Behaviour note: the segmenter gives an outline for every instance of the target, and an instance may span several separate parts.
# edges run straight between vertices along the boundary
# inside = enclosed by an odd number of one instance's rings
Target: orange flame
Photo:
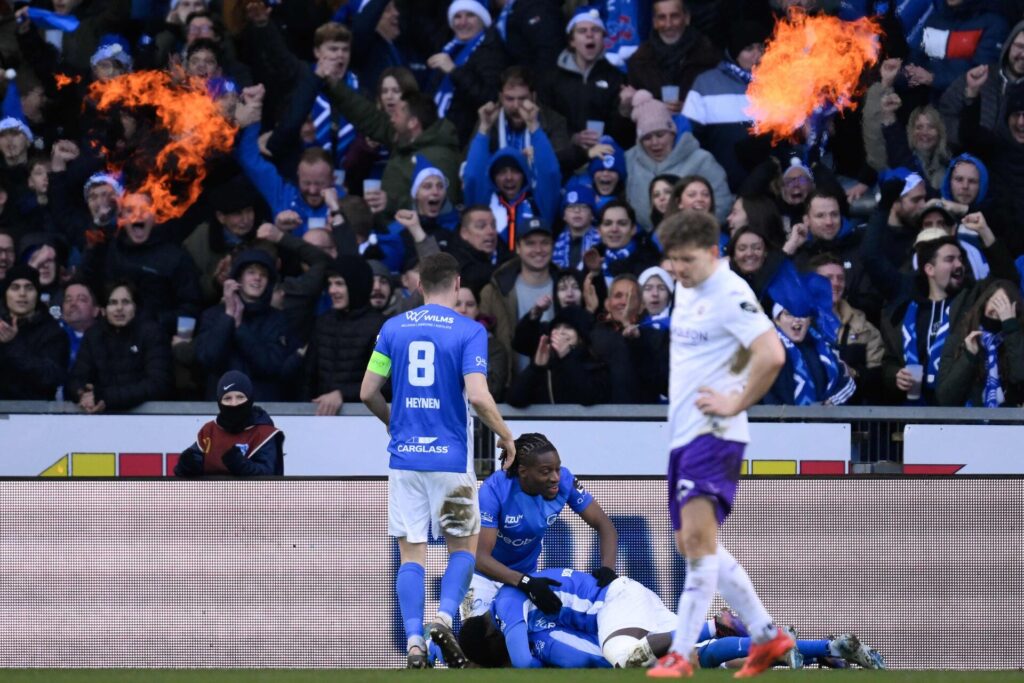
[[[59,73],[55,73],[54,76],[57,89],[61,89],[73,83],[77,83],[81,82],[81,76],[77,75],[70,77],[64,74]]]
[[[149,107],[156,110],[157,132],[165,131],[170,138],[147,167],[147,174],[143,181],[129,184],[125,191],[147,194],[153,199],[153,209],[158,223],[179,217],[198,199],[206,173],[206,159],[215,152],[228,153],[233,146],[236,127],[226,119],[218,104],[207,94],[204,81],[179,74],[175,77],[163,71],[141,71],[120,76],[104,82],[90,84],[90,94],[96,101],[98,110],[104,111],[116,106],[127,107]]]
[[[878,61],[880,28],[868,19],[846,22],[831,16],[809,16],[795,8],[785,21],[778,22],[760,63],[753,69],[753,79],[747,92],[750,105],[744,112],[753,119],[755,134],[771,133],[773,143],[792,137],[816,108],[832,105],[839,110],[854,109],[857,103],[853,102],[863,70]]]

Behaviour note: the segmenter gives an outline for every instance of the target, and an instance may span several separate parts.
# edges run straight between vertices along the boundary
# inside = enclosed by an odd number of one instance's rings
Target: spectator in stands
[[[504,7],[495,25],[514,63],[520,64],[533,73],[542,73],[547,69],[554,68],[561,51],[564,39],[564,21],[559,3],[548,0],[514,0],[514,2],[505,2]]]
[[[1005,21],[997,12],[991,11],[988,4],[979,0],[943,0],[935,3],[934,10],[925,21],[921,45],[912,46],[911,61],[904,69],[904,74],[911,88],[922,86],[930,88],[932,99],[936,99],[957,77],[962,75],[972,67],[996,62],[1009,29]]]
[[[39,276],[36,270],[24,264],[17,264],[8,269],[2,285],[4,303],[6,311],[0,319],[0,389],[0,398],[7,400],[54,400],[57,388],[64,384],[67,374],[68,338],[48,312],[38,307]]]
[[[638,325],[668,331],[671,316],[675,283],[673,277],[665,270],[659,266],[652,266],[644,271],[639,278],[643,306],[641,318]]]
[[[673,189],[679,177],[672,174],[661,174],[652,179],[649,189],[649,195],[651,207],[650,220],[652,231],[656,231],[669,208]]]
[[[505,242],[499,239],[493,213],[488,206],[481,204],[467,206],[462,212],[459,228],[456,234],[452,236],[444,250],[453,255],[459,263],[461,283],[474,292],[479,291],[489,282],[495,270],[511,258],[512,254]]]
[[[1004,280],[995,280],[988,284],[959,324],[953,329],[945,346],[936,384],[936,398],[939,405],[950,406],[977,406],[984,407],[1019,406],[1024,404],[1024,321],[1020,291],[1014,283]]]
[[[419,224],[428,236],[436,240],[440,248],[444,249],[452,237],[460,221],[459,213],[446,201],[446,193],[449,182],[448,178],[425,157],[415,157],[415,167],[410,193],[413,199],[412,210],[416,216]],[[397,236],[401,239],[394,244],[395,251],[401,253],[401,261],[411,257],[415,250],[415,241],[404,228],[400,221],[395,220],[387,228],[391,236]]]
[[[555,240],[553,255],[553,261],[559,268],[580,270],[584,268],[583,255],[592,248],[596,247],[601,241],[600,233],[596,228],[594,214],[595,199],[593,190],[582,185],[567,188],[562,203],[562,217],[565,227]]]
[[[588,339],[592,322],[588,313],[577,307],[562,310],[551,322],[550,332],[541,336],[528,366],[516,376],[509,390],[508,403],[513,406],[524,407],[534,404],[578,404],[587,406],[606,402],[609,391],[607,367],[591,353]]]
[[[963,215],[986,209],[989,186],[989,174],[986,165],[978,158],[968,153],[964,153],[951,160],[941,187],[941,196],[944,200],[957,203],[963,207],[959,212]]]
[[[962,144],[959,134],[959,120],[965,108],[975,100],[981,99],[979,125],[991,131],[997,129],[1005,119],[1005,95],[1008,88],[1024,82],[1024,21],[1019,21],[1011,30],[1003,43],[999,60],[992,63],[974,67],[957,77],[944,92],[938,105],[947,127],[951,145]]]
[[[850,375],[858,384],[857,397],[860,403],[875,404],[881,400],[881,368],[884,351],[884,345],[879,330],[869,322],[863,312],[851,306],[844,297],[846,286],[846,269],[843,261],[833,254],[823,253],[811,259],[808,265],[816,273],[829,281],[832,293],[832,311],[839,322],[835,346]]]
[[[302,360],[293,337],[289,333],[287,320],[284,313],[271,307],[270,302],[278,272],[274,259],[265,250],[253,248],[243,251],[234,259],[229,278],[224,282],[224,303],[205,310],[199,323],[195,345],[196,360],[211,376],[206,395],[217,395],[211,379],[227,369],[239,370],[250,376],[261,395],[272,401],[287,398],[289,385],[298,375]]]
[[[367,260],[373,273],[373,284],[369,296],[369,305],[387,318],[394,312],[397,301],[397,293],[391,271],[380,260]]]
[[[268,414],[252,402],[257,394],[252,381],[243,372],[232,370],[223,374],[217,381],[218,416],[201,427],[194,443],[182,452],[174,470],[175,477],[191,478],[206,476],[225,476],[248,477],[284,474],[283,459],[284,434],[276,427]]]
[[[739,228],[749,226],[753,228],[771,244],[780,247],[785,243],[787,237],[783,227],[782,219],[773,201],[764,195],[741,195],[735,199],[727,218],[726,225],[731,238]]]
[[[614,200],[625,200],[627,173],[624,151],[611,136],[601,135],[598,143],[589,149],[587,153],[591,160],[588,165],[587,172],[591,179],[591,185],[595,195],[594,208],[599,211],[607,203]]]
[[[554,313],[550,306],[558,268],[551,262],[553,241],[550,227],[539,217],[520,217],[515,233],[517,238],[516,248],[517,256],[496,270],[490,282],[481,292],[480,301],[481,312],[495,319],[495,336],[507,349],[511,349],[512,338],[517,322],[531,311],[535,305],[543,308],[542,321],[550,321]],[[530,358],[519,354],[510,357],[512,376],[527,365]]]
[[[338,258],[326,267],[327,290],[331,308],[318,317],[305,357],[306,377],[305,397],[317,405],[316,415],[337,415],[345,402],[359,402],[359,388],[377,336],[384,319],[382,313],[369,305],[369,296],[373,283],[373,272],[369,264],[359,256],[347,255]]]
[[[933,199],[926,204],[920,215],[918,232],[928,229],[940,229],[948,235],[956,237],[964,252],[965,266],[967,273],[967,279],[972,282],[983,279],[988,276],[990,270],[982,250],[978,247],[983,247],[976,233],[964,227],[962,236],[958,230],[959,220],[950,210],[950,208],[962,209],[967,208],[941,199]]]
[[[88,212],[79,223],[77,215],[72,216],[73,224],[65,228],[65,232],[74,245],[82,249],[104,243],[115,236],[118,214],[118,204],[124,195],[124,190],[117,178],[110,174],[99,172],[90,176],[83,185],[83,195]],[[52,190],[55,202],[54,210],[58,215],[76,213],[70,206],[72,189],[63,181],[70,180],[67,170],[52,173]],[[68,141],[58,141],[54,146],[52,157],[52,168],[66,168],[66,157],[79,154],[77,146]]]
[[[66,268],[68,253],[67,246],[59,235],[43,233],[30,233],[22,238],[19,244],[19,262],[28,264],[39,272],[39,298],[40,306],[48,310],[55,319],[60,318],[60,303],[63,299],[63,289],[67,274]]]
[[[79,404],[83,411],[90,414],[127,411],[145,402],[164,399],[170,392],[172,384],[171,350],[168,338],[154,322],[136,319],[136,294],[135,286],[128,282],[113,284],[106,296],[103,320],[90,327],[83,340],[65,390],[66,396]]]
[[[497,339],[494,334],[495,320],[489,316],[480,314],[477,295],[470,287],[461,286],[458,293],[455,309],[460,314],[478,322],[487,329],[488,367],[487,378],[488,388],[497,403],[504,400],[506,386],[508,385],[508,372],[509,364],[508,351]]]
[[[417,61],[410,48],[409,37],[401,37],[401,14],[396,0],[369,0],[358,4],[352,22],[352,31],[354,35],[352,54],[352,67],[358,75],[362,84],[374,84],[378,82],[381,72],[388,67],[411,66]]]
[[[489,148],[492,153],[506,147],[511,147],[521,152],[533,146],[526,120],[523,116],[520,105],[527,100],[539,105],[538,122],[555,152],[563,175],[568,175],[587,162],[586,148],[570,140],[565,119],[562,115],[538,101],[533,76],[522,66],[514,65],[505,69],[501,75],[501,84],[498,99],[501,107],[496,125],[491,127]],[[590,144],[595,144],[599,136],[593,132],[584,131],[583,136]]]
[[[747,173],[736,152],[736,145],[746,140],[751,119],[746,110],[749,105],[745,92],[752,79],[752,70],[759,62],[764,50],[764,43],[770,32],[767,26],[748,21],[733,24],[724,58],[714,67],[698,75],[685,98],[682,113],[693,124],[693,132],[703,149],[708,150],[726,171],[730,188],[739,189]]]
[[[384,168],[381,178],[381,188],[386,197],[386,203],[383,207],[366,197],[374,212],[391,216],[397,209],[411,206],[410,195],[415,169],[415,158],[421,155],[450,179],[460,177],[459,170],[462,157],[459,148],[457,131],[451,121],[437,117],[437,106],[430,97],[421,93],[405,93],[390,115],[377,109],[374,103],[339,81],[330,84],[327,89],[332,105],[369,139],[384,142],[390,147],[391,155]],[[459,183],[449,183],[448,198],[454,205],[460,201]]]
[[[598,230],[602,242],[595,248],[602,258],[594,270],[600,269],[608,283],[619,274],[630,273],[636,277],[649,267],[658,263],[660,255],[649,234],[638,232],[635,213],[631,204],[618,200],[606,204],[598,216]]]
[[[651,213],[649,194],[650,184],[656,175],[670,173],[678,176],[699,175],[710,181],[718,211],[715,216],[723,222],[733,199],[729,188],[724,170],[707,151],[703,150],[692,133],[686,132],[677,138],[676,126],[667,107],[648,92],[641,90],[634,95],[632,102],[632,117],[636,124],[636,133],[638,144],[626,152],[626,162],[628,175],[627,198],[642,221],[647,221]],[[644,225],[649,232],[652,226]]]
[[[698,175],[690,175],[680,178],[674,185],[669,205],[669,214],[688,209],[708,213],[714,216],[716,209],[715,200],[712,187],[707,179]]]
[[[73,367],[82,343],[85,333],[96,323],[101,311],[94,293],[85,282],[72,281],[65,287],[61,311],[61,318],[60,323],[67,335],[69,343],[69,356],[67,365],[68,371]]]
[[[14,265],[16,258],[15,242],[11,234],[3,230],[0,230],[0,277],[5,277],[8,270]]]
[[[814,256],[825,253],[832,253],[842,260],[847,271],[847,282],[854,288],[859,287],[863,271],[861,256],[861,241],[863,233],[855,229],[854,223],[841,214],[842,198],[826,190],[814,189],[805,200],[805,212],[802,225],[793,226],[789,239],[783,248],[793,260],[799,270],[809,270],[808,263]],[[797,244],[801,238],[805,238],[802,244]],[[797,250],[791,251],[795,245]]]
[[[678,97],[672,101],[666,101],[666,105],[673,114],[679,114],[696,77],[703,72],[715,66],[720,60],[720,52],[709,39],[690,24],[690,14],[684,0],[654,0],[651,7],[653,29],[648,40],[642,43],[627,61],[627,73],[630,86],[661,94],[663,86],[674,86],[678,88]]]
[[[96,292],[107,282],[128,280],[134,283],[140,293],[136,315],[143,320],[155,320],[166,334],[173,334],[179,316],[196,317],[199,310],[201,295],[195,266],[183,248],[167,241],[161,233],[155,231],[156,223],[152,200],[147,194],[127,194],[121,203],[118,216],[119,232],[108,240],[91,245],[83,257],[83,273]]]
[[[463,146],[472,137],[478,109],[487,102],[493,101],[498,92],[500,77],[506,65],[507,57],[500,35],[491,28],[491,17],[484,2],[477,0],[456,0],[449,5],[447,13],[448,24],[455,37],[427,60],[427,65],[436,72],[432,80],[435,101],[438,105],[438,115],[450,119],[455,125]]]
[[[934,190],[940,188],[948,164],[952,156],[949,151],[945,125],[936,109],[930,105],[914,108],[905,127],[897,121],[897,113],[902,103],[899,95],[891,92],[882,96],[879,121],[881,125],[885,149],[884,154],[887,168],[907,167],[917,171],[927,182],[929,187]],[[876,153],[880,158],[883,154]],[[869,125],[866,119],[864,125]]]
[[[641,386],[641,378],[638,369],[638,360],[644,360],[647,350],[641,338],[641,330],[638,326],[642,305],[641,291],[636,276],[629,272],[616,277],[608,288],[608,295],[604,302],[603,309],[591,334],[591,347],[594,355],[609,368],[610,403],[640,403],[652,393],[665,393],[656,390],[663,384],[667,386],[667,371],[658,384]]]
[[[540,99],[564,116],[575,143],[587,149],[598,141],[591,135],[585,135],[589,121],[603,121],[610,131],[621,127],[619,111],[619,93],[626,81],[625,75],[605,59],[604,41],[606,36],[605,26],[597,9],[590,7],[579,7],[565,27],[569,46],[558,55],[556,68],[544,71],[544,80],[540,89]]]
[[[52,4],[56,14],[73,16],[78,22],[78,27],[72,32],[60,32],[50,40],[50,34],[41,27],[36,26],[26,12],[27,7],[20,7],[17,30],[18,46],[27,63],[51,73],[56,72],[82,74],[88,73],[90,58],[96,49],[101,36],[119,30],[129,18],[131,4],[122,0],[113,2],[99,2],[95,0],[58,0]]]
[[[498,234],[512,250],[517,242],[516,227],[521,217],[537,217],[548,226],[554,221],[559,203],[560,175],[557,159],[546,136],[539,126],[537,104],[525,99],[520,105],[520,114],[527,123],[533,147],[533,163],[528,162],[523,154],[514,148],[503,148],[490,155],[488,136],[501,111],[496,103],[489,103],[480,108],[477,133],[470,146],[463,175],[466,203],[490,205],[493,213]]]
[[[763,307],[770,311],[772,302],[768,290],[782,268],[787,267],[788,257],[784,251],[766,238],[761,229],[752,225],[744,225],[733,233],[725,252],[730,259],[731,269],[747,281]]]

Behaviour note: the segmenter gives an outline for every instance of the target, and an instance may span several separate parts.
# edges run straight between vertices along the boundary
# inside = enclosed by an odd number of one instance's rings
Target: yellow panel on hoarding
[[[112,477],[116,475],[116,457],[114,453],[72,453],[72,477]]]
[[[754,460],[752,463],[752,475],[797,475],[797,461],[765,460]]]
[[[39,476],[44,477],[69,477],[68,464],[68,456],[65,455],[42,472],[41,472]]]

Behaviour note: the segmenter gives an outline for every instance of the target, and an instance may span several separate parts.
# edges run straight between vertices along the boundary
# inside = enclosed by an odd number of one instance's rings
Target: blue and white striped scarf
[[[457,69],[466,64],[472,54],[483,41],[486,36],[486,31],[481,31],[475,38],[466,41],[454,39],[445,45],[442,51],[451,57]],[[454,85],[451,78],[451,74],[446,74],[435,92],[434,101],[438,108],[438,117],[444,117],[451,105],[454,93]]]
[[[600,244],[600,233],[596,228],[590,227],[582,237],[579,262],[571,265],[569,261],[571,249],[571,235],[568,226],[553,243],[552,262],[564,269],[571,268],[579,270],[583,268],[582,256],[590,249]]]
[[[636,249],[636,244],[635,240],[631,240],[626,246],[618,249],[607,248],[604,255],[602,267],[605,278],[610,282],[613,277],[610,271],[609,267],[612,262],[620,260],[627,259],[632,256]]]
[[[347,150],[356,138],[356,129],[347,119],[340,115],[334,116],[330,103],[326,96],[321,92],[316,95],[311,113],[312,122],[315,128],[315,145],[324,149],[330,153],[335,160],[335,166],[339,168]],[[349,70],[344,78],[346,85],[354,90],[358,90],[359,85],[356,75]]]
[[[986,376],[983,394],[983,406],[988,407],[997,407],[1005,403],[1005,396],[1001,386],[998,364],[998,352],[1003,340],[1002,333],[991,333],[983,331],[981,337],[981,343],[985,352]]]
[[[495,24],[497,31],[504,42],[507,42],[507,25],[508,19],[513,9],[516,0],[507,0],[507,1]]]
[[[939,320],[931,320],[928,341],[928,355],[926,364],[920,360],[918,352],[917,326],[918,304],[915,300],[910,302],[902,322],[902,330],[904,361],[905,365],[919,364],[924,366],[924,372],[923,385],[929,389],[934,389],[935,383],[937,377],[943,348],[949,332],[949,304],[948,299],[941,302]]]
[[[793,372],[795,381],[793,405],[801,406],[823,403],[827,401],[833,405],[842,405],[850,399],[856,390],[856,383],[842,368],[837,351],[825,341],[817,330],[812,326],[807,332],[815,346],[816,353],[826,371],[828,382],[826,387],[820,388],[815,385],[813,377],[800,349],[776,326],[776,333],[784,347],[787,357],[786,370]]]

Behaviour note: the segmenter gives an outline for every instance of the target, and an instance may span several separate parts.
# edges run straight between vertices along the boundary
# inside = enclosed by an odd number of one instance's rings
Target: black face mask
[[[233,406],[229,406],[222,404],[218,404],[219,408],[219,413],[217,419],[217,423],[225,430],[230,433],[239,433],[252,424],[252,415],[253,403],[251,399],[243,403]]]
[[[1002,321],[996,318],[992,318],[987,316],[983,316],[980,321],[980,326],[984,331],[995,334],[1002,331]]]

